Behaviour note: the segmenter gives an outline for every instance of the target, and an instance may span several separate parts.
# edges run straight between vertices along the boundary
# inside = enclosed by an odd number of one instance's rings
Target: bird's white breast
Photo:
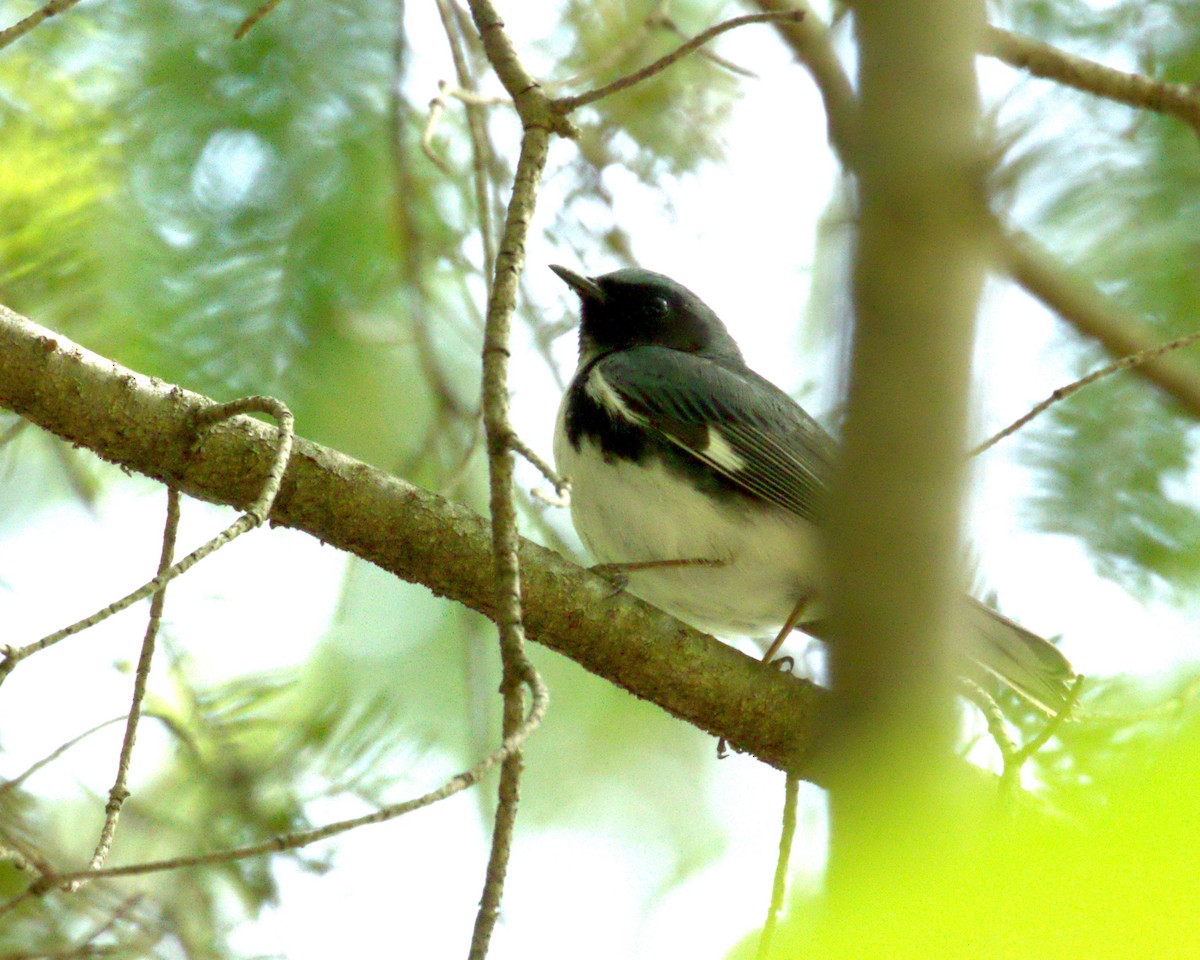
[[[588,551],[601,563],[616,564],[663,560],[712,560],[720,566],[681,566],[628,572],[630,592],[701,629],[721,635],[763,636],[776,630],[789,615],[798,598],[820,587],[821,547],[814,525],[778,507],[752,508],[750,501],[735,498],[714,500],[668,470],[658,458],[649,457],[638,463],[618,458],[606,463],[597,445],[584,437],[578,452],[566,438],[561,408],[555,438],[555,455],[558,471],[572,480],[571,507],[575,528]]]

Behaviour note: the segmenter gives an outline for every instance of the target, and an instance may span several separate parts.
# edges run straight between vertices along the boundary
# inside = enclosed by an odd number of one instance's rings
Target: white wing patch
[[[620,396],[604,378],[598,366],[593,368],[588,376],[585,386],[585,392],[608,411],[632,422],[643,422],[634,413]]]
[[[732,446],[716,426],[709,425],[707,429],[707,444],[703,451],[703,458],[719,468],[730,473],[737,473],[743,471],[746,466],[746,461]]]

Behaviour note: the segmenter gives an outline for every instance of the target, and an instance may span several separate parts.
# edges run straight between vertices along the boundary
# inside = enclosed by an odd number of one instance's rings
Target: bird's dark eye
[[[648,312],[651,318],[658,319],[666,318],[670,311],[670,303],[663,297],[654,297],[649,301],[648,308]]]

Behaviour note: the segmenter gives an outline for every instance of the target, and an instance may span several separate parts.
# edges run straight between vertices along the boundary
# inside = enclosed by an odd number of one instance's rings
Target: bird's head
[[[618,350],[644,345],[653,345],[723,360],[742,362],[741,352],[717,315],[691,291],[666,276],[642,269],[623,269],[596,277],[585,277],[557,264],[550,268],[575,291],[581,300],[580,356],[583,361]]]

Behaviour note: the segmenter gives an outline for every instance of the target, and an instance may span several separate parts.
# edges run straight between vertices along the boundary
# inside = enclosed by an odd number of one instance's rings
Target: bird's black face
[[[663,275],[640,269],[624,269],[593,278],[581,276],[561,266],[551,266],[552,270],[574,290],[581,300],[580,357],[585,360],[638,345],[653,345],[711,357],[742,362],[741,352],[716,314],[691,291]]]

